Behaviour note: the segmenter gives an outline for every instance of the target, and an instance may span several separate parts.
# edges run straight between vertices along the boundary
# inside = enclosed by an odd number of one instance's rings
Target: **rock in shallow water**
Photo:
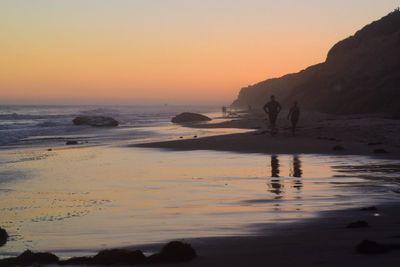
[[[211,118],[208,117],[201,114],[195,113],[185,112],[175,116],[171,121],[174,123],[189,123],[200,122],[211,121]]]
[[[77,116],[77,117],[73,119],[73,124],[76,125],[87,125],[95,127],[115,127],[119,125],[119,122],[113,118],[109,117],[101,116]]]

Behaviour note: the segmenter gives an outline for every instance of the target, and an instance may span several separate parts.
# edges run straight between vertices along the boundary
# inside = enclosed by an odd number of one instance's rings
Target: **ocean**
[[[218,111],[217,107],[206,106],[171,106],[167,105],[153,106],[40,106],[0,106],[0,148],[13,146],[56,145],[64,144],[66,140],[79,140],[83,142],[96,143],[102,143],[106,141],[141,138],[147,136],[152,133],[143,131],[143,127],[158,126],[165,125],[170,122],[172,117],[181,112],[188,111],[204,113],[210,113]],[[120,123],[119,129],[95,128],[83,126],[79,127],[72,124],[72,119],[79,115],[94,115],[109,116],[117,119]]]

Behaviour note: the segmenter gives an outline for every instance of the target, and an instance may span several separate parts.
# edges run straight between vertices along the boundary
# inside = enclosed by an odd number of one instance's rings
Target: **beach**
[[[351,209],[320,213],[319,218],[303,220],[295,223],[281,225],[274,232],[264,236],[262,231],[256,236],[197,239],[190,239],[185,241],[192,243],[199,255],[197,259],[189,263],[184,263],[183,266],[267,266],[271,265],[278,266],[390,266],[395,265],[399,262],[400,250],[395,250],[380,254],[367,255],[356,252],[356,246],[364,240],[373,240],[385,245],[398,245],[400,241],[398,233],[399,212],[399,204],[378,206],[376,211],[363,211],[359,209]],[[366,228],[356,229],[345,228],[348,223],[360,220],[366,220],[370,226]],[[161,246],[154,246],[150,249],[157,249]]]
[[[380,255],[363,255],[356,252],[356,245],[365,240],[372,240],[385,244],[398,245],[399,203],[378,207],[376,211],[363,211],[359,209],[351,209],[318,213],[318,218],[306,219],[293,223],[283,225],[273,232],[262,231],[256,236],[191,240],[198,250],[200,255],[199,259],[184,266],[264,266],[268,265],[283,266],[388,266],[399,262],[400,251],[394,251]],[[400,125],[397,121],[380,116],[338,116],[314,113],[308,113],[296,136],[292,135],[289,125],[284,119],[280,120],[280,133],[276,136],[270,136],[260,114],[255,113],[242,116],[229,122],[214,124],[210,123],[191,127],[210,128],[217,127],[232,127],[254,129],[253,132],[185,140],[139,144],[138,147],[148,147],[182,151],[199,150],[217,150],[244,153],[289,154],[353,155],[365,155],[370,157],[399,158],[399,141],[397,135]],[[349,223],[360,220],[368,222],[370,227],[359,229],[346,229]],[[343,149],[334,149],[338,145]],[[371,205],[377,204],[371,201]]]
[[[283,115],[279,123],[279,135],[271,136],[265,132],[265,123],[260,115],[242,113],[238,116],[223,118],[212,112],[214,120],[208,123],[179,126],[165,122],[131,129],[116,129],[110,139],[78,137],[88,141],[76,146],[55,145],[56,135],[50,143],[23,148],[19,144],[16,148],[2,150],[0,154],[3,177],[1,191],[4,197],[0,204],[4,217],[2,225],[12,235],[8,244],[0,249],[2,257],[17,255],[26,249],[52,252],[64,259],[75,256],[93,255],[99,250],[113,248],[141,249],[148,254],[158,251],[162,244],[172,240],[183,240],[190,243],[197,250],[198,258],[184,266],[263,266],[267,263],[282,266],[297,264],[301,266],[331,266],[360,263],[372,266],[378,262],[391,262],[396,259],[397,250],[383,255],[366,256],[355,253],[355,246],[364,239],[371,239],[383,243],[396,243],[399,162],[396,145],[391,146],[392,131],[398,126],[396,121],[378,117],[349,118],[343,119],[322,114],[311,114],[308,121],[301,121],[298,133],[293,137]],[[386,135],[378,131],[368,139],[351,129],[367,119],[391,129]],[[360,229],[347,229],[345,225],[358,220],[367,220],[371,227]],[[130,140],[126,135],[132,131],[153,134]],[[378,212],[360,211],[361,207],[378,206]],[[384,149],[391,153],[375,154],[373,149]],[[337,145],[344,146],[343,150],[332,150]],[[114,132],[107,129],[109,136]]]
[[[264,153],[268,154],[281,153],[356,155],[370,155],[383,154],[387,156],[398,157],[400,150],[400,141],[397,134],[400,129],[399,120],[394,120],[384,115],[331,115],[314,112],[303,112],[295,137],[292,133],[290,123],[286,118],[287,111],[283,111],[278,120],[279,132],[276,136],[271,136],[264,115],[260,112],[245,113],[227,122],[190,125],[188,127],[205,128],[241,128],[251,130],[251,132],[203,138],[199,139],[191,138],[184,140],[177,139],[171,142],[154,142],[135,145],[142,147],[150,147],[177,150],[214,150],[251,153]],[[342,149],[333,149],[339,145]],[[380,154],[376,149],[383,149]]]

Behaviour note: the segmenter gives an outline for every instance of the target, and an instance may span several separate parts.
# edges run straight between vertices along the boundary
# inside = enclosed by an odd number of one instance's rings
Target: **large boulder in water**
[[[171,121],[174,123],[189,123],[200,122],[211,121],[211,118],[201,114],[188,112],[185,112],[175,116]]]
[[[89,125],[95,127],[115,127],[119,125],[119,122],[113,118],[109,117],[101,116],[77,116],[77,117],[73,119],[74,126],[75,125]]]

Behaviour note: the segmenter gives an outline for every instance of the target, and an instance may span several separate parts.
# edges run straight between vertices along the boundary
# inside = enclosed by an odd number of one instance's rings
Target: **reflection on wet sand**
[[[279,196],[282,192],[282,188],[283,186],[281,183],[279,173],[280,173],[279,166],[280,166],[278,156],[274,155],[272,156],[271,157],[271,178],[269,182],[270,189],[270,193],[271,192]]]
[[[298,179],[294,179],[293,182],[294,183],[293,187],[299,191],[300,191],[303,186],[302,179],[301,180],[302,175],[301,162],[300,157],[296,155],[295,154],[292,158],[292,162],[289,176],[297,178]]]
[[[268,182],[269,191],[276,195],[275,199],[281,198],[284,192],[285,185],[284,184],[284,179],[280,175],[280,166],[279,159],[277,155],[271,155],[271,165],[270,163],[271,170],[271,177]],[[289,177],[293,177],[296,179],[291,180],[293,183],[292,188],[295,188],[299,193],[303,187],[303,183],[301,178],[303,173],[302,168],[300,157],[296,155],[293,155],[291,161],[289,173]]]

